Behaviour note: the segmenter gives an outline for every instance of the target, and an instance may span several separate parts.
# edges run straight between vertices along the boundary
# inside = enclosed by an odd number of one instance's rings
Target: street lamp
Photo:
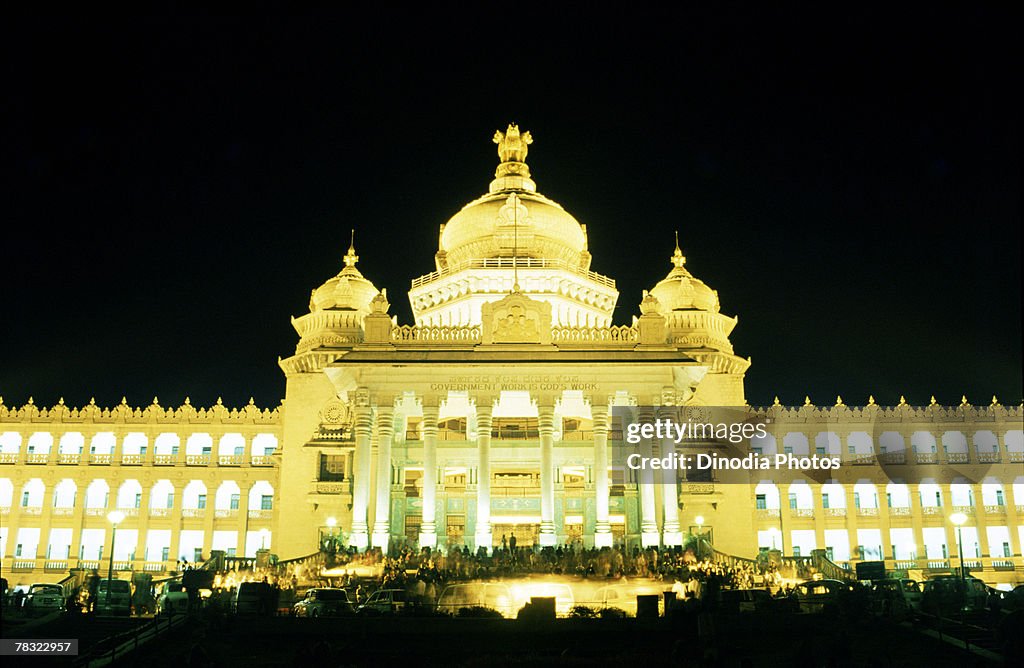
[[[957,527],[957,538],[959,551],[960,575],[962,590],[966,595],[966,579],[964,565],[962,531],[962,526],[968,519],[967,514],[960,512],[956,512],[951,515],[949,519]]]
[[[110,610],[110,598],[112,586],[113,574],[113,565],[116,540],[116,533],[117,527],[125,518],[124,512],[115,510],[108,513],[107,518],[112,525],[112,532],[111,549],[109,559],[107,584],[106,589],[105,606],[108,611]]]
[[[262,528],[259,533],[261,540],[261,549],[266,549],[266,543],[270,533],[268,529]]]

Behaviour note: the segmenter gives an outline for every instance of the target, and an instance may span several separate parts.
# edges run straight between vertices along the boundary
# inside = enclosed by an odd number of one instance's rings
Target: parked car
[[[479,582],[455,584],[446,586],[438,600],[437,607],[439,611],[454,615],[458,614],[459,609],[479,607],[495,610],[507,618],[513,618],[517,611],[514,607],[511,593],[508,586],[501,583]]]
[[[957,575],[942,575],[925,581],[921,603],[922,611],[935,615],[945,615],[957,613],[961,608],[965,611],[976,611],[985,610],[988,596],[988,587],[980,579],[970,576],[962,579]]]
[[[237,588],[233,604],[234,613],[240,616],[270,616],[275,610],[276,603],[272,599],[274,593],[270,585],[265,582],[242,582]]]
[[[40,584],[31,585],[24,604],[25,611],[33,615],[41,615],[56,611],[63,610],[65,604],[62,586],[55,584]]]
[[[906,618],[912,612],[903,581],[899,579],[889,579],[872,580],[871,587],[870,610],[874,615],[882,617],[900,619]]]
[[[156,614],[161,615],[165,615],[178,614],[187,612],[189,604],[188,594],[183,588],[180,582],[174,582],[165,585],[163,593],[159,596],[156,602]]]
[[[132,594],[130,581],[115,579],[111,580],[101,579],[98,584],[95,609],[98,614],[116,616],[130,616],[132,612],[131,600]]]
[[[404,608],[407,603],[407,594],[405,590],[401,589],[383,589],[373,592],[364,604],[360,605],[357,612],[364,615],[376,615],[393,614]]]
[[[923,594],[920,582],[910,579],[902,579],[900,580],[906,601],[910,610],[914,613],[920,612]]]
[[[336,588],[312,588],[306,591],[305,598],[294,604],[292,609],[295,616],[300,617],[318,617],[345,616],[353,613],[353,608],[344,589]]]
[[[801,613],[819,614],[823,613],[834,614],[839,612],[846,598],[851,592],[851,585],[838,580],[823,579],[806,581],[797,585],[795,592]]]

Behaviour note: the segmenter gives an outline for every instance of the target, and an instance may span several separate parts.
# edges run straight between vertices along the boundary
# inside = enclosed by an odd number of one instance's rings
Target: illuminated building
[[[729,337],[738,320],[721,312],[717,293],[691,274],[677,243],[666,277],[646,293],[631,324],[611,323],[618,296],[613,280],[591,269],[586,227],[537,189],[526,162],[531,136],[512,125],[495,136],[500,162],[486,194],[467,204],[441,227],[433,271],[414,280],[409,295],[415,323],[399,325],[389,313],[388,296],[361,274],[351,245],[339,273],[312,292],[308,313],[291,321],[300,338],[294,354],[279,363],[287,379],[284,405],[275,410],[148,406],[133,408],[0,407],[0,499],[4,568],[41,576],[100,561],[108,530],[104,514],[115,505],[129,516],[119,530],[115,560],[138,570],[163,571],[216,549],[250,557],[264,543],[283,559],[315,552],[329,518],[336,518],[343,541],[356,546],[493,547],[514,534],[520,545],[680,546],[694,529],[710,536],[721,551],[748,557],[767,547],[802,555],[825,548],[836,562],[883,558],[904,569],[949,570],[956,543],[948,513],[965,512],[965,554],[992,580],[1019,581],[1024,533],[1024,446],[1021,407],[987,406],[844,406],[751,408],[771,423],[770,436],[754,443],[763,454],[828,455],[844,462],[833,480],[775,484],[768,474],[746,485],[718,485],[713,478],[683,477],[668,486],[640,485],[608,474],[612,406],[650,406],[652,416],[683,406],[745,406],[743,378],[750,362],[734,354]],[[880,483],[878,473],[948,464],[936,479]]]

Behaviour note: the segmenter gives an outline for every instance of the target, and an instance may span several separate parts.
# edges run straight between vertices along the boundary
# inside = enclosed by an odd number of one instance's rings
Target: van
[[[98,583],[95,609],[98,614],[116,616],[130,616],[132,612],[131,600],[132,594],[131,585],[127,580],[112,579],[101,579]]]
[[[243,582],[237,588],[233,604],[235,614],[242,616],[260,616],[269,615],[275,610],[275,603],[272,599],[272,593],[271,586],[264,582]]]
[[[495,610],[507,618],[513,617],[515,613],[512,597],[508,586],[500,583],[489,583],[479,582],[448,585],[443,591],[438,600],[437,607],[438,611],[454,615],[458,614],[459,609],[481,607]]]

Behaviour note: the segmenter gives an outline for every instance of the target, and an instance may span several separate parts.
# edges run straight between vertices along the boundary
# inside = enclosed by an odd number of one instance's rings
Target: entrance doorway
[[[502,523],[500,518],[492,518],[492,534],[494,547],[501,547],[503,535],[508,543],[511,539],[515,535],[517,548],[527,547],[531,547],[539,542],[539,535],[540,523]]]

